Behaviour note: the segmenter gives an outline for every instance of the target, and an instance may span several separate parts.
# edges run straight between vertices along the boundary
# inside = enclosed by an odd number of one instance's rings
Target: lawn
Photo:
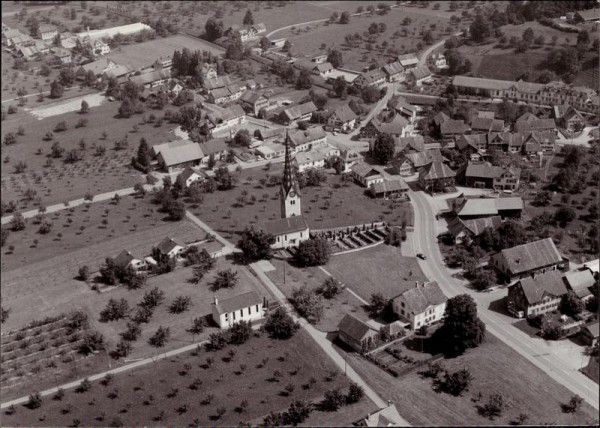
[[[77,419],[84,426],[111,424],[117,418],[127,426],[145,426],[166,423],[177,427],[192,424],[196,426],[231,426],[267,415],[271,411],[284,411],[294,399],[320,401],[326,389],[347,388],[348,382],[305,332],[301,331],[285,342],[275,341],[259,333],[243,345],[231,346],[216,352],[201,351],[181,355],[139,368],[129,373],[115,376],[106,387],[100,382],[93,382],[90,390],[82,394],[69,389],[61,401],[46,398],[42,406],[34,411],[20,406],[14,415],[3,417],[4,424],[38,426],[46,425],[67,426]],[[335,418],[338,426],[350,422],[343,407]],[[359,405],[364,412],[374,411],[374,407],[365,397]],[[196,378],[202,381],[195,391],[189,387]],[[303,388],[312,376],[316,381],[310,389]],[[295,387],[289,395],[284,389],[289,383]],[[217,417],[218,408],[226,409],[222,417]],[[209,357],[213,359],[212,368],[205,363]],[[276,371],[280,373],[279,379],[273,376]],[[335,373],[333,380],[330,373]]]
[[[176,139],[167,123],[158,128],[151,124],[142,125],[142,115],[136,115],[126,119],[115,119],[119,103],[106,102],[101,105],[91,109],[87,115],[81,115],[77,112],[67,113],[40,120],[34,120],[31,115],[21,109],[15,114],[10,116],[3,122],[2,131],[3,136],[10,132],[16,133],[19,126],[27,122],[25,136],[17,136],[17,143],[10,146],[2,146],[2,155],[3,163],[1,188],[3,201],[20,200],[22,209],[32,205],[24,203],[24,192],[28,189],[35,190],[43,205],[48,205],[83,197],[88,192],[95,194],[130,187],[141,179],[141,175],[130,167],[131,157],[136,151],[140,138],[145,137],[149,145]],[[79,149],[82,139],[85,144],[85,150],[80,150],[84,159],[72,164],[66,164],[61,158],[53,159],[48,158],[52,144],[57,141],[66,152],[72,149]],[[115,142],[125,137],[128,141],[128,147],[118,151],[114,149]],[[26,170],[22,173],[15,173],[15,165],[20,162],[26,162]],[[66,122],[67,130],[62,132],[54,132],[56,125],[62,121]],[[86,127],[74,128],[80,117],[89,120]],[[50,131],[55,135],[52,141],[43,141],[44,136]],[[95,146],[106,148],[105,155],[97,155]],[[156,111],[145,112],[148,118],[150,114],[162,115]],[[137,133],[133,129],[134,125],[139,127]],[[107,139],[103,138],[102,133],[107,132]]]
[[[269,262],[277,269],[266,273],[267,275],[287,297],[291,296],[294,289],[297,288],[306,287],[311,290],[318,290],[329,276],[322,270],[316,267],[304,268],[298,268],[288,263],[284,260],[273,259]],[[355,296],[344,288],[335,298],[329,299],[323,299],[324,307],[323,318],[314,326],[323,332],[332,332],[338,330],[337,326],[346,313],[351,313],[360,319],[367,321],[369,317],[365,310],[363,303]],[[284,269],[285,264],[285,284],[283,277]],[[329,269],[327,265],[324,269]]]
[[[283,164],[272,164],[268,171],[263,168],[246,169],[239,173],[239,185],[231,190],[206,194],[203,203],[198,206],[191,205],[189,209],[218,232],[235,242],[247,226],[280,217],[279,186],[263,186],[259,181],[270,176],[282,176]],[[365,189],[354,183],[340,185],[340,177],[330,173],[327,177],[327,182],[317,187],[306,187],[301,190],[303,215],[306,219],[311,229],[322,229],[355,225],[383,220],[395,224],[400,224],[404,218],[408,225],[412,224],[412,209],[409,203],[401,204],[395,208],[390,209],[383,200],[377,200],[365,195]],[[243,191],[247,193],[246,199],[250,201],[242,206],[236,201]],[[254,203],[250,202],[253,196],[257,199]]]
[[[277,33],[277,37],[284,37],[289,38],[292,44],[292,52],[294,56],[313,56],[326,53],[328,48],[338,47],[342,48],[344,67],[355,70],[360,71],[371,63],[376,63],[380,66],[392,61],[396,55],[420,50],[418,45],[422,43],[421,29],[431,30],[434,40],[440,39],[452,29],[447,26],[448,22],[447,18],[424,15],[413,9],[399,11],[395,8],[385,15],[365,15],[358,17],[352,17],[349,25],[339,24],[317,23],[286,30]],[[348,47],[344,41],[345,35],[357,33],[361,35],[367,32],[368,27],[374,22],[386,24],[385,32],[376,34],[370,44],[364,39],[358,47]],[[401,21],[407,17],[413,20],[411,24],[403,26]]]
[[[364,299],[369,301],[371,293],[381,292],[386,299],[390,299],[415,286],[415,282],[427,280],[414,257],[403,257],[399,249],[395,247],[384,245],[379,246],[353,253],[332,257],[326,268],[334,277],[349,287]]]
[[[582,372],[591,379],[595,381],[597,383],[599,383],[599,368],[600,360],[598,356],[595,356],[591,357],[589,362],[587,366],[586,367],[582,369]]]
[[[469,351],[461,357],[442,361],[442,365],[452,372],[468,367],[474,379],[469,390],[460,397],[434,392],[431,385],[431,380],[421,377],[416,370],[400,378],[394,378],[370,362],[354,354],[350,354],[348,361],[363,378],[369,379],[371,386],[385,399],[391,400],[396,406],[400,414],[414,425],[435,426],[488,425],[492,423],[499,425],[507,425],[521,413],[526,413],[529,417],[526,423],[531,425],[554,424],[563,425],[598,424],[597,413],[585,402],[576,414],[562,413],[560,404],[568,402],[572,394],[565,388],[552,380],[543,372],[493,336],[488,333],[485,342],[479,347]],[[509,404],[502,416],[492,421],[478,414],[475,401],[479,393],[483,394],[481,404],[485,403],[489,394],[497,393],[502,395]]]

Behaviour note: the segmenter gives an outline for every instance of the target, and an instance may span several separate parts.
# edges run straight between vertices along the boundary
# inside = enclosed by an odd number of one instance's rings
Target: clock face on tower
[[[295,197],[295,195],[296,195],[294,190],[292,190],[289,192],[289,196],[291,197]]]

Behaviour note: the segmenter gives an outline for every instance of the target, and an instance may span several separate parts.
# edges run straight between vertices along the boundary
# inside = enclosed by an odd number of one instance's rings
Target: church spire
[[[289,139],[287,130],[286,129],[285,150],[285,159],[283,175],[282,182],[282,190],[284,195],[286,195],[293,189],[298,195],[298,188],[295,173],[293,168],[291,155],[289,147]]]

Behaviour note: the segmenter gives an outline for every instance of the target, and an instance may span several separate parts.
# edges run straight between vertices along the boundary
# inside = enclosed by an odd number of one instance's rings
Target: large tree
[[[476,42],[482,42],[486,39],[491,36],[491,26],[489,22],[483,13],[478,13],[469,28],[469,31],[471,39]]]
[[[210,17],[207,21],[205,25],[205,38],[209,41],[213,41],[219,38],[223,35],[223,22],[218,20],[214,17]]]
[[[312,238],[301,242],[295,255],[295,261],[302,266],[315,266],[327,264],[331,253],[331,249],[328,241],[323,238]]]
[[[297,78],[295,86],[297,90],[306,90],[311,88],[312,86],[312,82],[311,73],[307,70],[301,70]]]
[[[261,230],[257,231],[251,228],[246,228],[242,234],[242,236],[237,245],[244,255],[247,260],[254,261],[264,259],[270,259],[272,256],[272,252],[271,245],[275,243],[275,239],[273,235],[267,233]]]
[[[327,61],[335,68],[341,67],[343,64],[342,52],[335,48],[330,50],[328,54]]]
[[[272,337],[276,339],[284,340],[292,337],[299,327],[299,326],[287,312],[285,308],[279,307],[274,312],[270,312],[263,326],[264,330]]]
[[[440,346],[440,350],[447,356],[452,357],[463,354],[466,349],[476,347],[484,341],[485,333],[485,324],[481,321],[477,315],[477,305],[469,295],[463,294],[449,299],[446,306],[444,323],[434,334],[433,338],[435,343]]]
[[[395,151],[395,146],[393,138],[390,134],[384,133],[380,133],[377,137],[374,143],[372,157],[379,163],[384,165],[393,159]]]
[[[568,291],[568,293],[562,296],[559,309],[561,313],[570,316],[574,316],[582,312],[584,306],[582,302],[576,294],[576,293],[572,291]]]
[[[254,24],[254,20],[252,12],[250,9],[247,9],[247,10],[243,19],[243,25],[245,26],[249,26]]]

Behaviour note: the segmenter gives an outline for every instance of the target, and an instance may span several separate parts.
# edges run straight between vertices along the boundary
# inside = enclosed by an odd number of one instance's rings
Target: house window
[[[259,305],[256,305],[256,311],[258,314],[259,310]]]
[[[235,311],[231,314],[233,314],[233,320],[236,320],[236,311]]]

